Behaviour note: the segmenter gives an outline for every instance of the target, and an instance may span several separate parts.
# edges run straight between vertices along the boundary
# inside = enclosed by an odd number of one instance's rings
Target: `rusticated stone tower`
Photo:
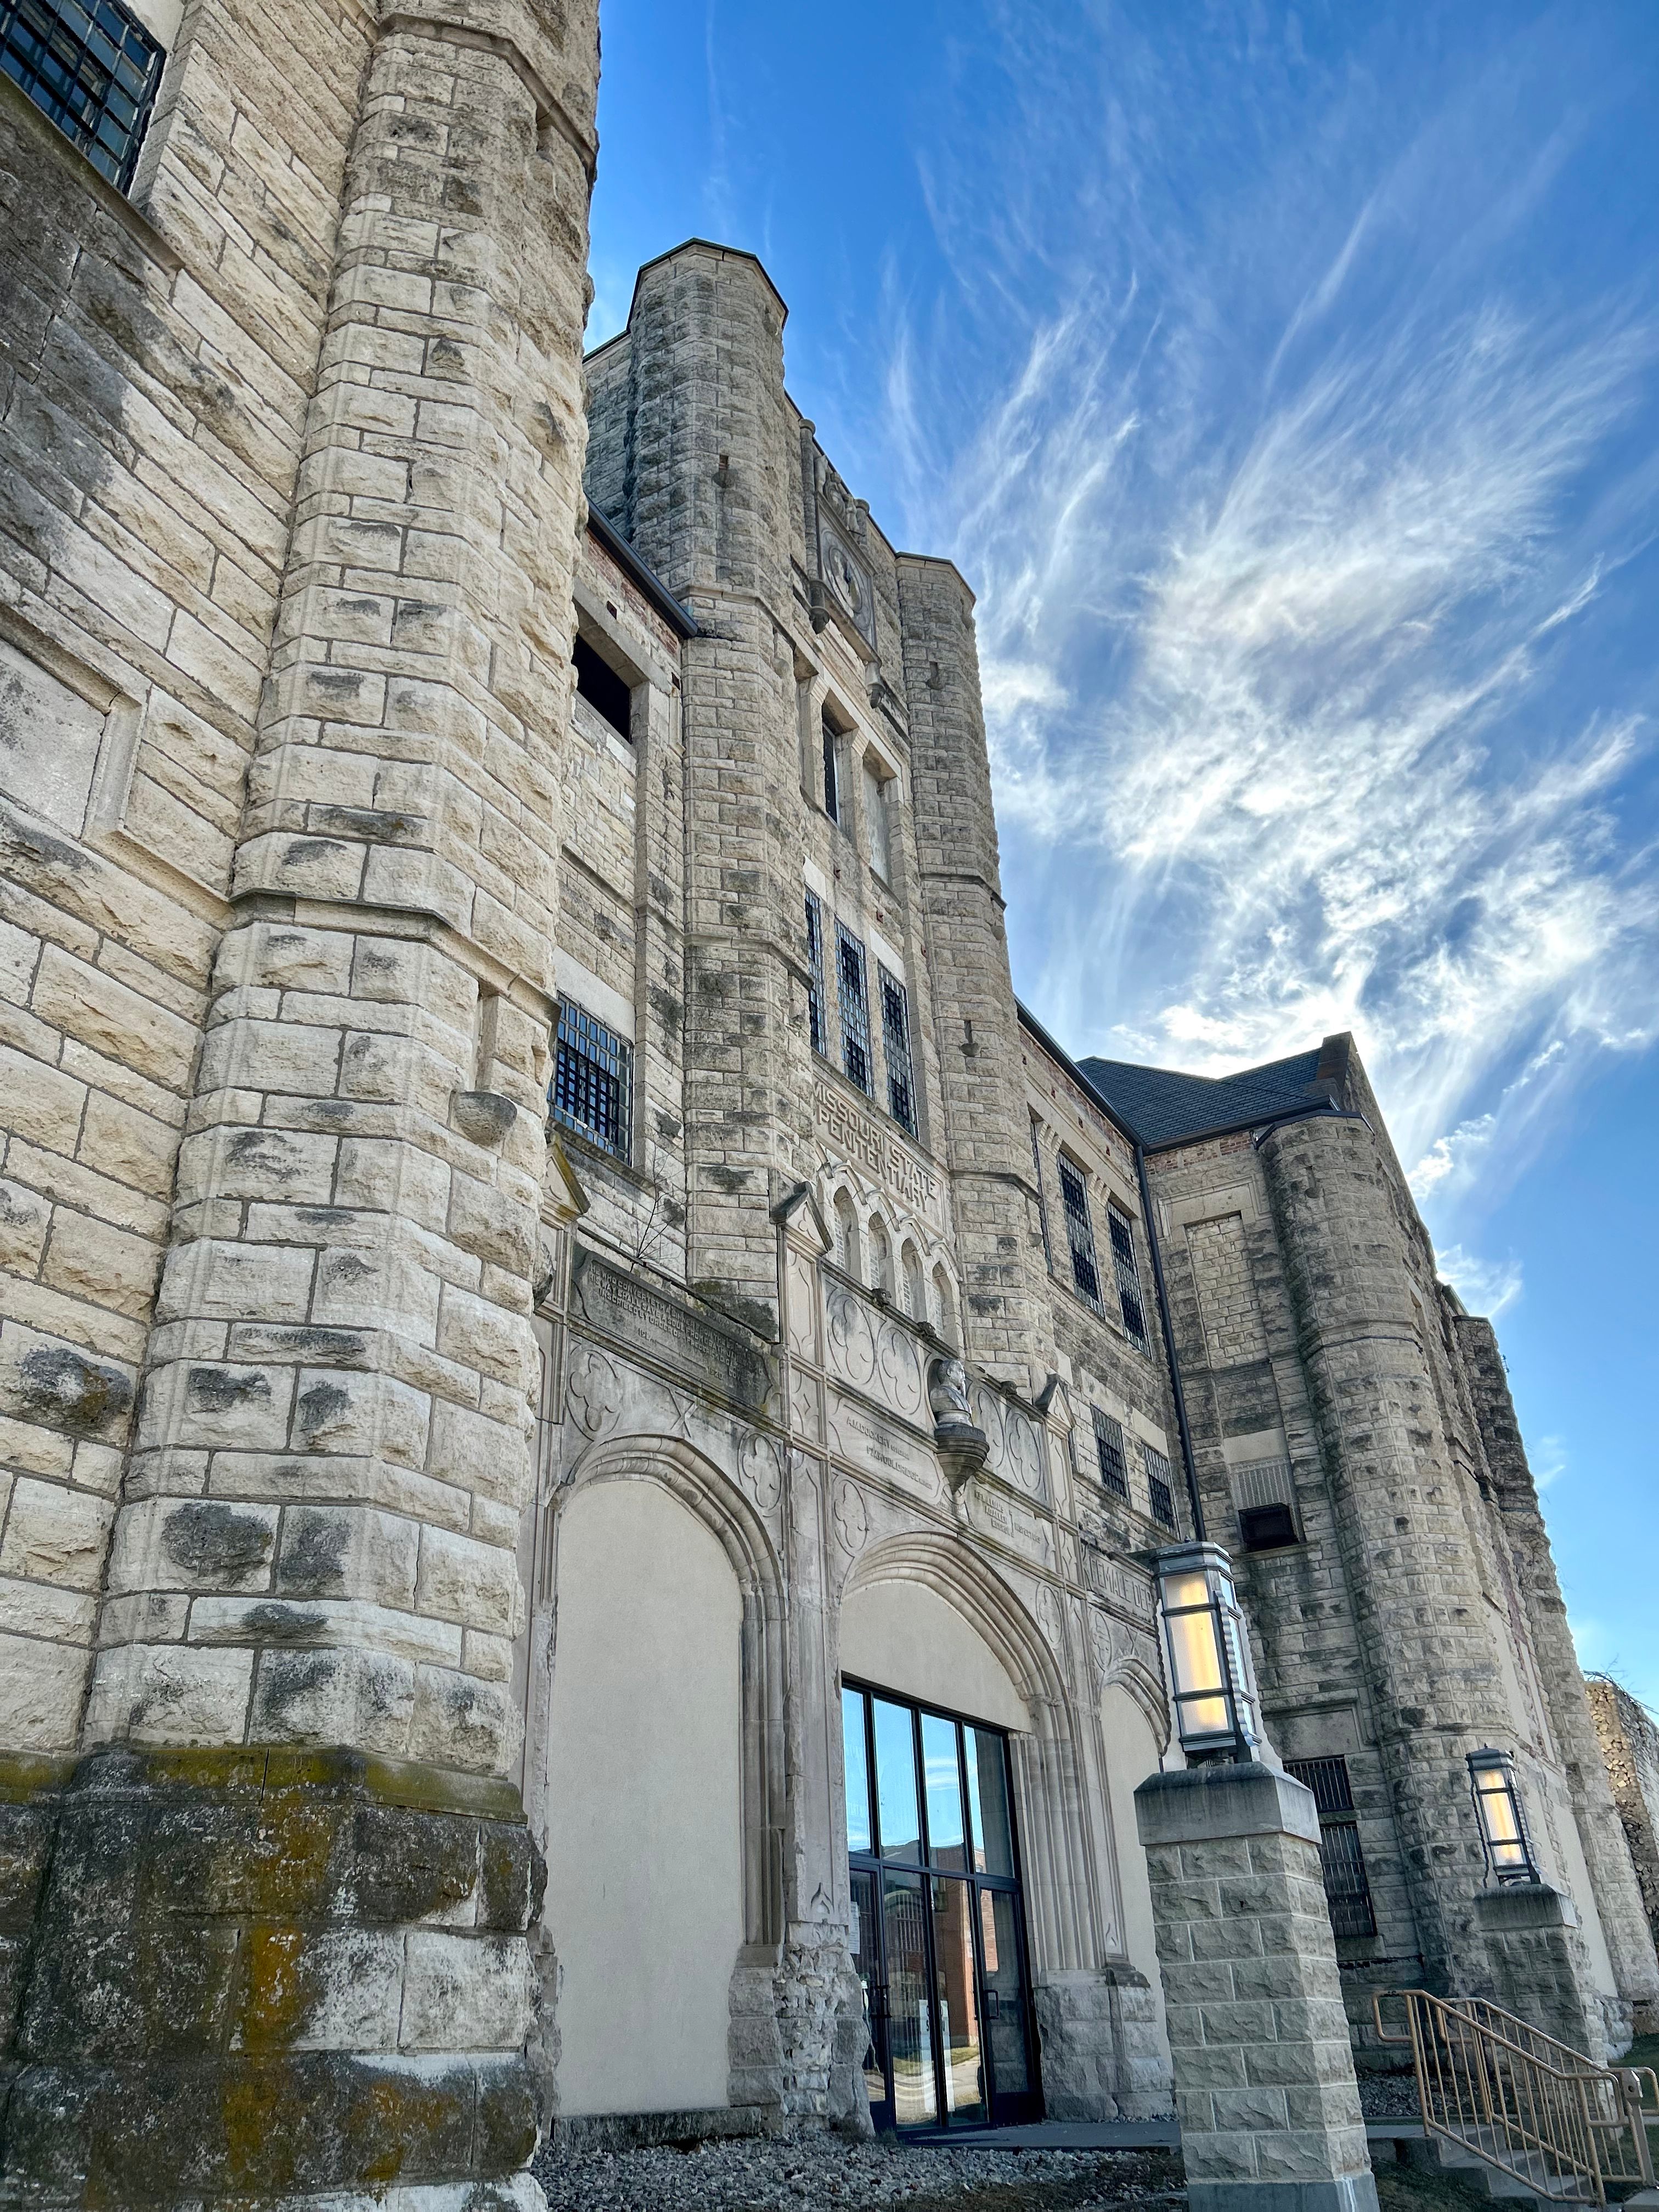
[[[0,2196],[40,2204],[363,2203],[396,2182],[412,2207],[488,2184],[492,2203],[533,2200],[528,1926],[540,1884],[514,1782],[521,1725],[508,1681],[521,1601],[514,1555],[529,1487],[529,1387],[556,894],[558,734],[566,724],[584,428],[580,366],[598,56],[595,0],[419,0],[397,11],[191,0],[129,203],[104,184],[7,85],[0,118],[9,218],[4,640],[15,747],[4,828],[21,999],[9,1008],[10,1255],[19,1275],[0,1345],[11,1462],[3,1674],[7,2082]]]

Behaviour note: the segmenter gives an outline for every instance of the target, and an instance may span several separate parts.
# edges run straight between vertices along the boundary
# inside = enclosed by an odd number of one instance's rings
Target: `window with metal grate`
[[[1095,1242],[1085,1180],[1077,1167],[1062,1153],[1058,1161],[1063,1208],[1066,1225],[1073,1282],[1078,1293],[1097,1311],[1103,1311]]]
[[[872,1085],[866,956],[864,945],[838,921],[836,924],[838,957],[838,996],[842,1032],[843,1067],[849,1079],[867,1095],[873,1095]]]
[[[1100,1482],[1113,1495],[1127,1501],[1129,1494],[1122,1426],[1115,1418],[1094,1407],[1091,1410]]]
[[[809,890],[805,896],[805,926],[809,975],[808,1000],[811,1048],[815,1053],[827,1057],[828,1048],[823,957],[823,931],[822,905],[817,896]]]
[[[631,1159],[631,1046],[579,1006],[566,1000],[561,1003],[556,1036],[555,1070],[550,1094],[553,1119],[624,1162]]]
[[[878,961],[878,966],[890,1115],[910,1136],[917,1136],[914,1079],[905,987]]]
[[[130,190],[166,56],[159,44],[118,0],[0,0],[0,68],[119,191]]]
[[[1335,1757],[1285,1762],[1286,1772],[1312,1790],[1319,1816],[1322,1870],[1334,1935],[1344,1937],[1370,1937],[1377,1933],[1374,1908],[1358,1831],[1357,1816],[1345,1758]]]
[[[1147,1348],[1148,1338],[1131,1223],[1115,1206],[1109,1207],[1109,1225],[1114,1268],[1124,1326],[1129,1335],[1142,1349]]]
[[[1177,1526],[1170,1476],[1170,1464],[1166,1456],[1143,1441],[1140,1447],[1144,1469],[1147,1482],[1151,1516],[1168,1528],[1175,1530]]]

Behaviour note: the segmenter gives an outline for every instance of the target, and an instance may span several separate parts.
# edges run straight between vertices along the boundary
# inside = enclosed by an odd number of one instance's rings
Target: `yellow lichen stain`
[[[307,1932],[296,1927],[263,1925],[248,1929],[244,1938],[242,1999],[236,2041],[248,2051],[276,2051],[291,2045],[303,2027],[316,2002],[315,1980],[308,1967]]]

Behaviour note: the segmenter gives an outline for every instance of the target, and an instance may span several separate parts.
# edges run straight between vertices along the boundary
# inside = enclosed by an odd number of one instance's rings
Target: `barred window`
[[[864,945],[838,921],[836,924],[838,945],[838,994],[844,1073],[866,1095],[872,1095],[866,956]]]
[[[827,1055],[828,1048],[823,962],[823,936],[822,905],[817,896],[809,890],[805,896],[805,927],[809,974],[808,1000],[811,1048],[819,1055]]]
[[[1170,1480],[1170,1464],[1167,1457],[1143,1440],[1140,1449],[1147,1482],[1151,1516],[1170,1529],[1175,1530],[1177,1525]]]
[[[1094,1237],[1085,1182],[1079,1170],[1062,1154],[1058,1164],[1074,1285],[1080,1296],[1097,1311],[1103,1310]]]
[[[1115,1206],[1109,1207],[1109,1224],[1114,1267],[1124,1325],[1127,1334],[1145,1350],[1148,1340],[1131,1223]]]
[[[1096,1407],[1091,1411],[1101,1486],[1115,1496],[1127,1501],[1129,1494],[1122,1428],[1121,1423]]]
[[[1050,1273],[1054,1273],[1054,1259],[1046,1203],[1039,1137],[1039,1122],[1035,1115],[1030,1120],[1035,1181],[1040,1223],[1046,1264]]]
[[[568,1001],[561,1001],[556,1036],[556,1062],[550,1097],[553,1118],[623,1161],[631,1158],[631,1044],[608,1030],[584,1009]]]
[[[118,0],[0,0],[0,68],[119,191],[130,189],[166,58],[161,46]]]
[[[917,1133],[914,1082],[906,988],[878,961],[878,965],[890,1115],[914,1138]]]
[[[1312,1790],[1319,1815],[1322,1869],[1334,1935],[1348,1937],[1370,1937],[1377,1933],[1374,1909],[1358,1835],[1356,1810],[1344,1757],[1285,1762],[1287,1773]]]

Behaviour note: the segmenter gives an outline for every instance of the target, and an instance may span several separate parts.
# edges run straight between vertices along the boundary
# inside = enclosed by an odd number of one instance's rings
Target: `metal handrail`
[[[1608,2185],[1653,2185],[1654,2172],[1642,2108],[1642,2079],[1659,2087],[1652,2069],[1604,2067],[1486,1999],[1442,1999],[1423,1990],[1375,1993],[1373,2010],[1379,2040],[1412,2047],[1425,2132],[1439,2136],[1513,2176],[1539,2195],[1569,2203],[1607,2203]],[[1391,2033],[1383,2023],[1384,1998],[1402,2002],[1407,2011],[1406,2033]]]

